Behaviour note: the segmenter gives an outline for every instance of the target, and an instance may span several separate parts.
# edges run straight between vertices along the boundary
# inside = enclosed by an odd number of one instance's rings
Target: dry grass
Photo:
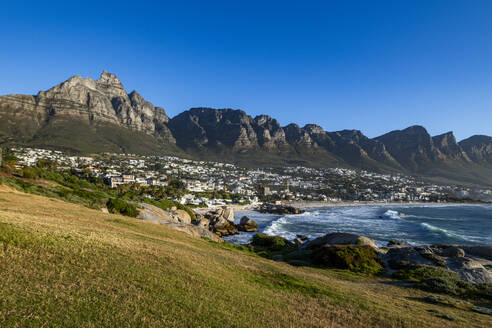
[[[283,263],[278,263],[222,245],[190,237],[162,226],[116,215],[106,214],[80,206],[48,198],[25,194],[0,186],[0,327],[55,327],[59,326],[108,327],[451,327],[486,327],[491,317],[457,309],[427,304],[418,300],[429,294],[416,290],[389,285],[386,280],[361,277],[340,271],[293,267]],[[428,310],[436,310],[460,319],[451,321]]]

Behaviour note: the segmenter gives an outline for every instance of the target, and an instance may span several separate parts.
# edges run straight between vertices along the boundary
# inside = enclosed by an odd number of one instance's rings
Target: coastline
[[[474,203],[468,202],[464,203],[454,202],[441,203],[433,202],[388,202],[366,201],[359,202],[353,201],[330,202],[312,201],[302,201],[298,202],[282,202],[282,205],[287,205],[297,207],[301,209],[318,208],[328,208],[364,206],[420,206],[424,205],[429,206],[448,206],[471,205],[492,205],[489,203]],[[254,211],[258,204],[240,205],[236,205],[226,205],[236,211]],[[199,213],[203,213],[221,206],[213,206],[215,207],[201,208],[194,208],[195,212]]]

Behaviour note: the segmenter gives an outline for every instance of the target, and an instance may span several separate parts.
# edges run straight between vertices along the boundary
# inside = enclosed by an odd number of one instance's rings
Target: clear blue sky
[[[277,118],[281,124],[296,123],[317,123],[329,131],[358,128],[371,137],[415,124],[425,125],[432,135],[454,130],[458,140],[474,134],[492,134],[492,1],[397,1],[168,1],[143,1],[97,1],[11,1],[3,3],[0,24],[0,94],[15,93],[35,93],[49,88],[73,75],[97,77],[103,69],[115,73],[122,81],[129,92],[135,89],[151,102],[165,108],[171,117],[191,107],[201,106],[239,108],[254,116],[263,113]]]

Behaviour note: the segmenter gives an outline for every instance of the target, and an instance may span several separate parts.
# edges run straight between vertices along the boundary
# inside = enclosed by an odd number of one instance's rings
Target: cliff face
[[[348,166],[376,171],[436,175],[466,180],[466,175],[475,182],[488,181],[492,186],[492,137],[474,136],[457,143],[452,132],[432,137],[422,126],[413,126],[403,130],[396,130],[371,140],[358,130],[347,130],[328,132],[318,125],[308,124],[303,127],[293,124],[281,126],[277,120],[266,115],[251,117],[241,110],[204,108],[192,108],[170,119],[163,108],[154,106],[135,91],[128,94],[120,80],[113,74],[104,71],[97,80],[75,76],[49,90],[40,92],[36,95],[8,95],[0,97],[0,143],[64,148],[75,151],[92,152],[108,151],[159,154],[163,153],[188,154],[198,157],[220,160],[226,159],[246,164],[263,165]]]
[[[358,167],[378,169],[378,160],[387,168],[396,169],[400,167],[396,161],[386,150],[385,146],[380,142],[368,138],[359,131],[348,130],[336,132],[326,132],[319,126],[310,123],[304,127],[300,127],[296,124],[290,124],[282,128],[275,119],[265,115],[261,115],[253,118],[241,110],[200,108],[195,108],[184,112],[170,120],[168,125],[177,141],[177,145],[186,150],[210,150],[240,152],[259,150],[267,152],[290,152],[301,157],[306,153],[330,154],[341,162]]]
[[[492,164],[492,137],[488,136],[480,135],[476,135],[471,137],[460,142],[459,144],[463,150],[467,153],[468,157],[474,162],[488,164]]]
[[[66,81],[46,91],[41,91],[36,96],[10,95],[0,97],[0,107],[2,115],[13,116],[18,120],[25,119],[32,120],[34,126],[40,128],[54,120],[64,119],[79,120],[91,125],[104,124],[110,124],[135,131],[139,131],[148,134],[157,134],[170,142],[174,142],[171,134],[165,125],[169,120],[163,108],[157,107],[146,101],[135,91],[127,94],[122,84],[115,75],[104,71],[98,80],[76,76],[72,77]],[[16,123],[13,119],[12,124]]]

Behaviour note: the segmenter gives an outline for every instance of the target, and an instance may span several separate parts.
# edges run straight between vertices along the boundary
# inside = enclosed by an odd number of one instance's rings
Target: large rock
[[[186,233],[191,236],[195,238],[207,238],[216,242],[223,242],[224,240],[220,237],[207,229],[198,226],[178,223],[165,223],[167,224],[162,224],[176,230]]]
[[[477,284],[488,283],[492,283],[492,273],[485,268],[481,263],[473,259],[465,257],[455,257],[451,258],[448,258],[446,264],[446,268],[452,271],[457,273],[464,279],[472,283]]]
[[[250,232],[254,232],[258,230],[258,223],[251,219],[246,216],[243,216],[240,221],[237,227],[239,231]]]
[[[210,221],[204,217],[204,216],[200,214],[196,214],[196,217],[194,221],[192,222],[193,224],[208,230],[210,225]]]
[[[305,212],[305,211],[300,209],[293,206],[287,205],[264,204],[263,204],[258,208],[258,211],[262,213],[277,214],[301,214]]]
[[[303,248],[310,249],[318,247],[325,245],[349,245],[370,246],[376,249],[378,248],[373,240],[367,237],[363,236],[353,233],[335,232],[326,235],[315,239],[308,242],[303,245]]]
[[[492,283],[492,273],[488,270],[478,261],[480,258],[475,259],[467,256],[468,252],[464,250],[469,248],[473,250],[473,246],[437,245],[430,246],[407,247],[391,248],[383,257],[384,261],[390,269],[396,270],[413,268],[424,265],[427,266],[438,266],[459,274],[462,279],[475,284]],[[488,249],[479,247],[477,250],[482,254]]]
[[[179,209],[173,212],[172,211],[172,215],[177,218],[178,222],[186,224],[191,224],[191,218],[189,214],[186,211]]]
[[[431,266],[436,264],[433,261],[424,257],[416,250],[412,247],[398,247],[389,249],[387,253],[383,257],[385,263],[387,263],[391,269],[397,270],[400,269],[405,269],[413,266],[422,265],[427,265]]]
[[[482,257],[492,260],[492,246],[460,246],[465,252],[465,253],[470,255]]]
[[[232,208],[228,207],[226,208],[225,208],[222,215],[226,220],[230,222],[235,223],[234,214],[234,212]]]
[[[221,236],[233,235],[238,233],[238,229],[234,222],[234,213],[232,209],[230,208],[223,209],[221,208],[205,213],[204,216],[209,222],[209,230]]]
[[[189,215],[186,211],[178,210],[165,211],[153,205],[145,203],[139,203],[141,209],[137,218],[142,219],[142,220],[159,224],[164,225],[173,229],[184,232],[196,238],[202,237],[210,239],[217,242],[223,242],[222,238],[212,232],[206,227],[199,225],[190,224],[191,220]]]

